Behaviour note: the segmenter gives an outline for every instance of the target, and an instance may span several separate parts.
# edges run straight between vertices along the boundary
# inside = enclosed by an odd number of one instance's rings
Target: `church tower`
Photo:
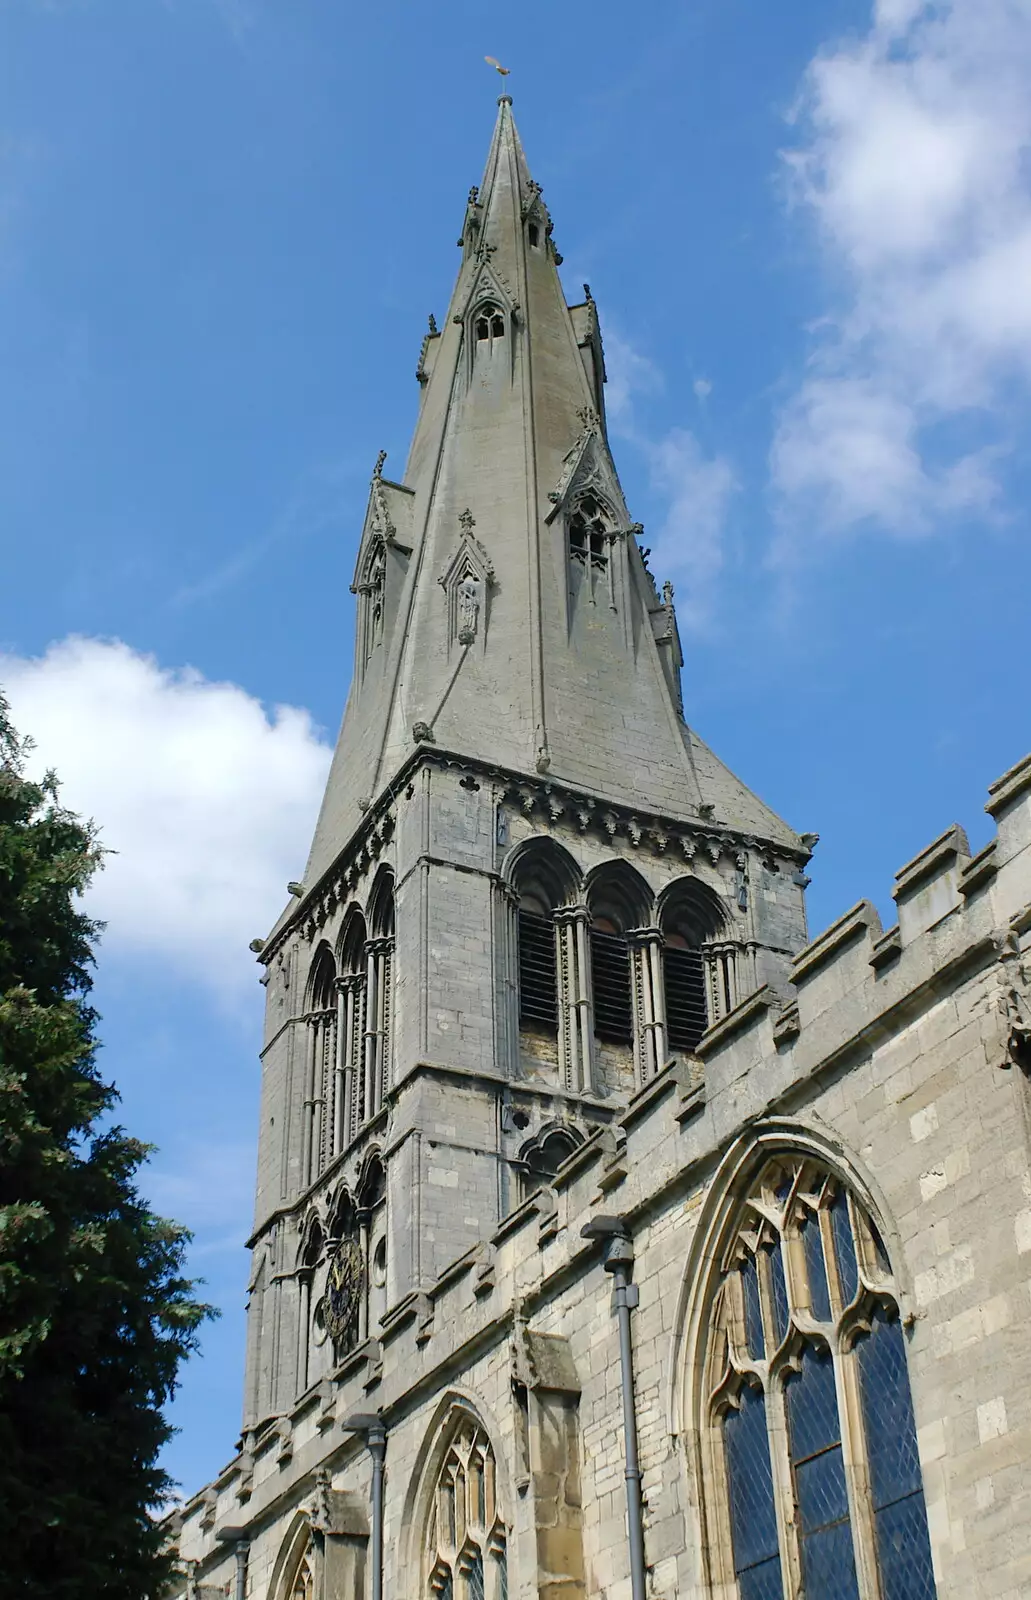
[[[461,267],[443,326],[431,322],[417,362],[421,406],[404,474],[391,476],[382,455],[374,470],[352,587],[357,607],[353,680],[307,867],[260,955],[268,991],[244,1429],[289,1411],[299,1397],[363,1350],[371,1370],[383,1320],[489,1237],[601,1127],[610,1126],[675,1058],[689,1081],[699,1039],[756,989],[782,983],[806,936],[803,894],[809,847],[721,763],[686,723],[672,586],[657,587],[620,487],[605,428],[603,344],[593,297],[567,305],[548,210],[527,165],[507,96],[502,96],[482,183],[470,191],[461,226]]]

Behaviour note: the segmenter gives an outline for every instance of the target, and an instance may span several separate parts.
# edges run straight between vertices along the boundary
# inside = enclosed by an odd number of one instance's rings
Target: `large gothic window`
[[[437,1476],[429,1512],[426,1542],[428,1577],[427,1600],[508,1600],[506,1530],[499,1501],[495,1457],[486,1434],[470,1416],[460,1422]]]
[[[766,1165],[750,1193],[723,1264],[723,1277],[713,1305],[704,1394],[713,1519],[726,1582],[735,1581],[739,1600],[934,1600],[935,1590],[903,1331],[892,1273],[883,1243],[869,1214],[837,1177],[812,1160],[781,1155]]]

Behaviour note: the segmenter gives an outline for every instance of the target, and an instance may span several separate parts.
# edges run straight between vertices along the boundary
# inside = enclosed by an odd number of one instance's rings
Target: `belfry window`
[[[594,1030],[595,1037],[602,1041],[619,1044],[631,1044],[634,1034],[630,971],[630,953],[626,937],[612,917],[597,915],[592,918],[590,930],[590,949]]]
[[[529,244],[533,248],[539,247],[540,239],[540,228],[538,223],[531,221],[528,225],[527,231]]]
[[[556,972],[555,927],[551,911],[541,899],[532,895],[523,895],[518,909],[519,1005],[520,1027],[554,1036],[558,1026],[558,1002]]]
[[[874,1221],[845,1184],[813,1160],[786,1154],[768,1163],[753,1186],[723,1261],[723,1276],[713,1302],[704,1404],[711,1471],[715,1528],[725,1527],[730,1539],[717,1553],[741,1600],[783,1600],[803,1593],[807,1600],[934,1600],[935,1589],[909,1382],[906,1346],[890,1264]]]
[[[499,308],[491,303],[481,307],[476,314],[474,321],[475,336],[478,343],[491,343],[505,337],[505,319]]]
[[[682,933],[676,930],[665,933],[663,956],[664,984],[667,1040],[670,1050],[693,1051],[708,1025],[705,976],[701,950]]]

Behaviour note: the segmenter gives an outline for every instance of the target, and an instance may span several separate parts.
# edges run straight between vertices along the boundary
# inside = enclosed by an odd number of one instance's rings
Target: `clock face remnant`
[[[359,1308],[365,1275],[361,1252],[358,1242],[352,1238],[343,1238],[329,1261],[323,1314],[326,1330],[335,1343],[347,1343],[354,1338],[357,1329]]]

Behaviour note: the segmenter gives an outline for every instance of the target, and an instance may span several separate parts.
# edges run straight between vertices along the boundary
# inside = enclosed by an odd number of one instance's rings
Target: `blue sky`
[[[119,1082],[128,1126],[161,1145],[146,1181],[155,1202],[195,1228],[194,1266],[226,1313],[185,1375],[168,1465],[191,1491],[228,1460],[237,1434],[261,996],[246,941],[270,926],[303,859],[351,664],[351,573],[370,472],[380,447],[400,472],[417,404],[415,364],[428,313],[446,309],[465,194],[483,167],[498,86],[482,55],[505,60],[523,142],[553,214],[571,300],[589,280],[604,321],[613,443],[628,499],[681,608],[688,718],[730,764],[797,828],[821,833],[809,896],[813,932],[865,895],[890,919],[892,872],[954,819],[985,841],[984,788],[1031,745],[1026,704],[1029,477],[1024,451],[1031,367],[1030,0],[652,0],[648,7],[524,0],[517,6],[390,0],[371,8],[298,0],[0,0],[0,524],[4,550],[0,667],[20,722],[65,776],[67,799],[99,820],[115,850],[93,902],[109,923],[97,974],[106,1070]]]

